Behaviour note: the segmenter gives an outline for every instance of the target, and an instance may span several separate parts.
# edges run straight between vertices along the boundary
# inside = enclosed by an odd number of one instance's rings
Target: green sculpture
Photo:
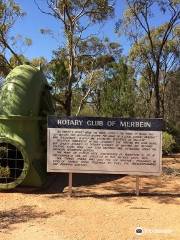
[[[20,184],[28,186],[41,186],[44,182],[46,178],[46,131],[47,115],[51,115],[54,114],[54,110],[47,80],[46,79],[41,70],[38,69],[29,65],[21,65],[12,70],[5,80],[0,91],[0,189],[8,189],[13,188]]]

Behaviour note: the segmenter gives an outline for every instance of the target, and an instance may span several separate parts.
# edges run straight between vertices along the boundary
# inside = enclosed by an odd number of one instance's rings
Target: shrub
[[[176,142],[173,148],[173,152],[175,152],[179,153],[180,151],[180,120],[179,120],[175,122],[170,122],[166,123],[166,126],[167,132],[174,136],[175,142]]]
[[[8,166],[4,167],[3,168],[0,164],[0,177],[3,178],[9,178],[10,176],[10,168]]]
[[[163,154],[166,154],[171,153],[174,147],[176,142],[175,141],[174,137],[170,134],[167,132],[163,132],[162,144],[162,148]]]

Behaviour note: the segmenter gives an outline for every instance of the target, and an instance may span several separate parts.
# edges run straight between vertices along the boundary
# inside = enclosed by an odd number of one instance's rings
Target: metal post
[[[139,188],[139,182],[140,180],[139,176],[136,176],[136,196],[139,196],[140,191]]]
[[[68,192],[68,196],[71,197],[72,195],[72,173],[69,173],[69,183]]]

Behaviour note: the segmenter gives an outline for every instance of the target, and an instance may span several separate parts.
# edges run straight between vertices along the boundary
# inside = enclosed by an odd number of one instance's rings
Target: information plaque
[[[116,118],[76,117],[66,117],[60,118],[53,116],[49,116],[48,119],[47,164],[47,172],[96,173],[120,174],[141,175],[161,175],[162,133],[163,123],[162,119],[138,119]]]

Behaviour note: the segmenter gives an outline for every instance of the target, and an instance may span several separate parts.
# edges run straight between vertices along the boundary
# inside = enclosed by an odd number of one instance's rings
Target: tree
[[[131,67],[127,65],[125,59],[121,58],[118,63],[112,63],[107,73],[106,80],[102,83],[102,87],[100,93],[100,111],[102,115],[112,117],[117,117],[121,116],[126,117],[133,117],[135,114],[134,110],[135,108],[135,100],[136,96],[135,89],[135,82],[133,76],[134,71]]]
[[[168,55],[167,53],[168,45],[174,41],[176,37],[176,28],[179,22],[180,13],[179,8],[179,1],[173,0],[157,0],[159,1],[151,0],[148,1],[144,0],[127,0],[128,7],[125,12],[123,21],[119,22],[117,25],[117,30],[119,30],[122,25],[126,31],[126,33],[130,38],[134,44],[133,49],[134,59],[138,65],[142,67],[140,73],[145,72],[149,74],[145,76],[150,86],[150,91],[154,91],[155,103],[155,108],[154,116],[158,117],[162,116],[161,107],[161,100],[162,100],[160,91],[161,85],[162,76],[162,72],[167,71],[167,67],[168,67],[174,62],[171,58],[172,51],[168,50]],[[159,8],[159,12],[162,14],[166,14],[170,17],[168,21],[162,25],[156,28],[152,27],[150,24],[151,17],[153,16],[152,9],[154,7]],[[137,52],[139,54],[136,56]]]
[[[180,105],[180,80],[179,82],[180,76],[180,69],[176,70],[178,71],[173,71],[169,74],[168,79],[169,77],[169,82],[168,86],[166,90],[165,97],[165,106],[166,110],[165,113],[165,117],[164,117],[167,124],[167,131],[173,135],[176,141],[176,144],[175,149],[178,153],[180,150]]]
[[[135,108],[136,116],[146,118],[152,118],[154,115],[154,100],[152,92],[152,87],[148,80],[146,74],[145,76],[143,75],[140,79],[136,80],[136,101]]]
[[[104,79],[105,70],[108,64],[113,62],[120,57],[121,51],[120,45],[114,42],[110,42],[107,38],[102,41],[97,37],[94,36],[80,41],[76,49],[77,51],[77,56],[75,60],[75,70],[74,74],[75,76],[74,80],[72,84],[72,97],[71,112],[75,115],[79,115],[87,103],[93,105],[92,99],[91,95],[95,93],[96,89],[102,80],[102,78]],[[49,73],[48,78],[51,79],[51,84],[53,88],[53,95],[57,103],[56,106],[57,106],[56,110],[59,111],[64,112],[65,108],[64,99],[66,99],[66,95],[68,84],[68,63],[67,52],[65,48],[62,48],[57,51],[54,51],[54,55],[49,65]]]
[[[47,11],[42,9],[42,5],[40,6],[37,0],[34,0],[41,12],[54,17],[58,21],[59,21],[63,29],[64,34],[66,42],[65,50],[67,57],[67,70],[68,74],[67,79],[67,84],[63,106],[66,111],[66,115],[71,115],[72,100],[72,96],[73,92],[72,90],[74,82],[78,82],[78,79],[76,79],[77,73],[76,75],[77,69],[76,61],[78,57],[78,48],[79,44],[83,38],[86,38],[85,34],[86,30],[94,24],[99,23],[103,21],[108,19],[108,17],[112,17],[113,13],[113,1],[101,0],[75,0],[71,1],[67,0],[46,0],[46,4],[48,9]]]
[[[180,90],[180,80],[179,82],[180,76],[180,69],[178,70],[170,73],[168,77],[169,83],[165,96],[165,105],[166,109],[165,116],[165,120],[173,125],[179,124],[179,131],[180,129]]]
[[[18,64],[22,64],[22,56],[19,56],[16,52],[13,47],[15,46],[16,42],[20,40],[20,36],[9,36],[9,33],[11,29],[14,25],[18,18],[24,16],[24,12],[23,12],[18,4],[17,4],[12,0],[1,0],[0,3],[0,73],[1,77],[2,77],[6,76],[13,67],[12,62]],[[28,46],[30,44],[30,40],[29,39],[25,39],[25,40]],[[10,52],[10,58],[8,57]]]
[[[137,73],[141,75],[141,80],[146,81],[143,85],[147,87],[149,91],[147,91],[144,95],[146,99],[147,105],[149,105],[149,109],[153,108],[152,104],[152,100],[154,103],[155,75],[154,60],[151,55],[151,50],[147,35],[136,42],[130,50],[129,59],[135,68]],[[163,48],[160,59],[159,74],[159,79],[158,77],[159,85],[159,93],[160,109],[161,117],[164,117],[165,113],[165,94],[169,81],[168,75],[172,70],[176,69],[179,63],[179,40],[177,34],[174,34],[174,38],[168,40]],[[161,37],[164,31],[164,26],[159,26],[161,27],[156,28],[151,31],[153,42],[155,52],[158,52],[161,41]],[[143,90],[139,83],[139,90],[141,91]]]

